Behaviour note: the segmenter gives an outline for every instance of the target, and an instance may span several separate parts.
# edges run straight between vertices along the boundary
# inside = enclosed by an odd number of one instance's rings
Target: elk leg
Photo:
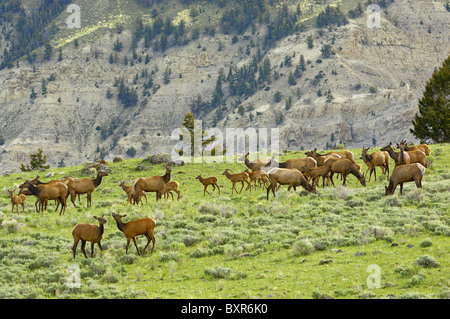
[[[86,252],[85,249],[86,241],[82,239],[81,240],[82,242],[81,249],[85,257],[87,258]]]
[[[79,239],[75,239],[74,244],[72,249],[73,251],[73,258],[75,258],[77,245],[78,245]]]
[[[138,255],[142,255],[141,254],[139,250],[137,242],[135,237],[132,238],[135,246],[137,250]]]

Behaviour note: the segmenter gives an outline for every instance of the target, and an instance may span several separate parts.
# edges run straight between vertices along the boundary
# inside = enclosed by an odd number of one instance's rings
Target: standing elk
[[[24,215],[25,207],[26,195],[24,194],[14,195],[15,191],[15,189],[13,190],[8,190],[8,192],[10,195],[12,207],[11,213],[13,213],[14,209],[15,206],[17,210],[17,214],[19,211],[19,205],[22,205],[23,210],[22,212]]]
[[[115,219],[118,229],[123,232],[127,239],[126,250],[126,254],[128,254],[128,250],[131,239],[132,239],[136,248],[138,255],[142,255],[138,247],[137,242],[135,237],[139,235],[145,235],[148,241],[143,251],[144,254],[151,241],[153,243],[152,252],[153,254],[155,247],[156,241],[154,235],[154,228],[156,224],[155,220],[151,218],[144,218],[124,223],[121,218],[128,216],[125,214],[123,215],[112,213],[112,217]]]
[[[73,252],[73,259],[76,255],[76,249],[80,239],[82,243],[81,249],[85,257],[87,258],[85,247],[86,241],[91,242],[91,257],[95,256],[94,255],[94,244],[97,243],[102,252],[101,242],[102,236],[104,232],[104,225],[107,221],[103,214],[101,217],[92,216],[99,222],[99,226],[91,224],[85,223],[78,224],[73,228],[72,233],[74,240],[74,244],[72,248]]]
[[[69,192],[73,205],[77,208],[75,203],[76,195],[83,194],[87,194],[87,207],[90,207],[92,202],[92,194],[97,187],[101,184],[103,177],[108,176],[108,173],[102,170],[98,169],[97,171],[97,175],[95,179],[87,178],[79,179],[71,178],[67,178],[68,182],[67,187],[68,185]]]
[[[380,151],[369,154],[368,151],[371,148],[364,148],[363,146],[362,153],[362,157],[361,157],[366,164],[370,170],[369,183],[373,172],[374,174],[375,180],[376,182],[376,167],[378,166],[382,168],[382,171],[383,175],[386,171],[387,172],[387,176],[389,179],[389,153],[385,151]],[[366,172],[365,176],[367,174],[367,170]]]
[[[421,182],[423,177],[425,173],[426,168],[419,163],[409,164],[399,166],[395,168],[390,178],[389,185],[385,187],[385,196],[393,195],[397,186],[400,185],[400,195],[404,194],[403,193],[403,183],[408,182],[414,181],[417,188],[422,188],[422,184]]]
[[[141,177],[135,180],[133,185],[135,192],[135,202],[139,202],[139,196],[145,192],[156,192],[156,201],[161,200],[162,192],[166,184],[170,181],[171,177],[171,173],[172,169],[170,165],[165,166],[166,171],[164,175],[160,175],[149,177]]]

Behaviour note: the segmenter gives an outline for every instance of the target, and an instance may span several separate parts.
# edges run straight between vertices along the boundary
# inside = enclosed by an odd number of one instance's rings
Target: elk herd
[[[305,152],[306,157],[290,159],[279,163],[274,157],[250,161],[248,153],[238,159],[247,165],[244,171],[232,174],[227,168],[222,174],[231,182],[231,195],[239,194],[244,190],[251,192],[252,188],[266,188],[266,197],[268,201],[270,192],[275,196],[276,191],[283,185],[288,185],[287,191],[300,186],[310,193],[316,193],[322,177],[322,189],[327,185],[334,185],[333,177],[339,174],[344,187],[348,181],[349,174],[356,177],[356,182],[365,187],[368,173],[370,182],[373,173],[376,182],[377,178],[376,167],[381,168],[381,173],[387,176],[389,182],[385,189],[385,195],[393,195],[398,184],[402,195],[404,182],[414,182],[418,188],[422,188],[422,179],[427,168],[426,157],[430,155],[430,148],[425,144],[414,146],[407,145],[406,140],[396,145],[398,152],[390,143],[379,151],[370,152],[370,148],[363,147],[360,158],[368,168],[363,175],[362,165],[355,162],[353,153],[347,150],[341,151],[331,151],[324,154],[317,153],[317,149]],[[71,203],[76,207],[75,199],[85,193],[87,197],[87,207],[91,206],[93,192],[102,183],[102,178],[109,175],[103,170],[97,168],[97,176],[93,178],[75,178],[69,177],[42,183],[37,175],[33,180],[27,180],[19,186],[20,192],[15,196],[15,190],[8,190],[11,200],[13,214],[15,207],[18,214],[20,204],[24,214],[26,196],[36,196],[35,208],[37,212],[45,212],[49,200],[55,200],[56,212],[61,204],[60,215],[65,213],[67,206],[67,199],[70,195]],[[143,204],[143,197],[148,204],[146,193],[155,192],[157,201],[170,196],[174,201],[173,192],[177,194],[177,200],[180,199],[179,183],[171,180],[172,164],[165,165],[165,174],[148,177],[140,177],[134,180],[132,185],[126,185],[124,180],[118,183],[126,194],[127,203],[135,205]],[[149,239],[143,251],[153,242],[152,253],[156,244],[153,232],[155,221],[149,217],[125,223],[121,219],[127,215],[111,214],[117,224],[118,229],[124,233],[127,239],[126,253],[131,239],[140,255],[135,236],[144,235]],[[99,226],[88,224],[77,224],[71,232],[74,238],[73,257],[80,239],[82,243],[81,249],[86,258],[85,245],[87,241],[91,242],[91,254],[95,243],[101,248],[101,241],[106,218],[93,216],[99,222]],[[203,196],[212,194],[206,189],[211,185],[213,193],[217,189],[219,196],[221,190],[216,176],[204,177],[200,174],[196,177],[203,186]],[[390,175],[390,157],[394,162],[394,169]],[[235,188],[240,184],[240,189]]]

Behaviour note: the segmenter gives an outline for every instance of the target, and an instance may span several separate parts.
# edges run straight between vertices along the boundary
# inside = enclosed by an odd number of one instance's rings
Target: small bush
[[[438,147],[440,148],[436,148],[434,151],[434,155],[436,156],[438,156],[442,155],[443,151],[443,148],[442,147]]]
[[[231,268],[223,267],[217,266],[219,267],[216,267],[206,268],[204,271],[205,274],[214,278],[228,278],[231,274],[232,271]]]
[[[294,243],[291,251],[294,256],[302,256],[311,254],[315,249],[311,242],[309,240],[305,239],[303,240],[301,240]]]
[[[417,258],[415,263],[420,266],[426,268],[435,268],[440,267],[440,264],[436,261],[431,256],[427,255],[424,255]]]
[[[425,278],[425,275],[419,274],[418,275],[414,275],[408,282],[408,283],[410,286],[414,286],[419,284],[423,282]]]
[[[8,234],[13,233],[15,233],[19,231],[20,227],[19,228],[19,224],[16,219],[15,221],[14,219],[12,220],[7,220],[2,222],[1,226],[5,229]]]
[[[432,239],[426,238],[428,239],[424,239],[420,244],[421,248],[422,246],[423,248],[432,246],[433,244],[431,240]]]
[[[181,259],[181,255],[177,252],[168,252],[166,253],[162,253],[160,254],[160,258],[161,262],[167,262],[171,260],[176,261],[174,262],[179,262]]]

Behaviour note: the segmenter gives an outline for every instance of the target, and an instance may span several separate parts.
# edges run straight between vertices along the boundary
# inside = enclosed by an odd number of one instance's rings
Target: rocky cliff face
[[[25,61],[21,61],[17,67],[0,71],[0,134],[4,141],[0,153],[1,173],[17,171],[20,164],[29,162],[29,154],[41,146],[53,167],[63,160],[67,166],[102,157],[110,161],[115,155],[124,155],[129,148],[135,147],[137,156],[170,151],[175,142],[170,140],[171,131],[179,126],[193,99],[200,95],[206,100],[210,99],[221,67],[227,72],[231,62],[237,65],[249,63],[251,56],[245,53],[247,46],[253,53],[255,48],[251,46],[265,32],[263,27],[232,45],[230,36],[216,33],[215,37],[202,37],[184,46],[170,48],[164,53],[145,50],[141,44],[137,53],[150,55],[150,63],[125,64],[108,62],[114,41],[118,38],[129,48],[131,36],[127,30],[119,35],[110,32],[77,48],[70,45],[62,48],[63,60],[57,62],[57,53],[50,62],[37,62],[34,68]],[[266,54],[272,64],[272,74],[280,74],[270,84],[240,103],[246,112],[239,114],[234,98],[228,97],[226,116],[216,125],[222,129],[233,127],[280,128],[280,148],[314,148],[323,149],[333,133],[335,143],[341,142],[350,147],[381,145],[402,139],[413,140],[409,128],[424,87],[435,67],[439,66],[449,53],[450,14],[444,7],[445,1],[397,1],[381,13],[381,29],[368,29],[365,14],[347,25],[323,30],[312,29],[283,39]],[[153,73],[153,81],[159,89],[150,91],[150,96],[142,96],[139,88],[139,104],[125,109],[117,100],[118,87],[114,85],[120,76],[131,86],[142,88],[145,80],[142,72]],[[298,63],[301,54],[307,62],[307,69],[294,85],[288,84],[288,76]],[[321,48],[326,44],[332,44],[333,54],[330,58],[321,57]],[[214,112],[203,117],[205,127],[211,126],[214,116]],[[311,34],[314,39],[314,47],[309,50],[305,40]],[[165,85],[162,73],[171,69],[170,82]],[[41,95],[42,79],[47,81],[47,95]],[[131,56],[131,51],[125,50],[117,55],[119,60],[126,55]],[[282,97],[281,102],[274,102],[274,95],[278,90]],[[291,56],[292,66],[283,65],[286,56]],[[109,99],[105,96],[109,87],[114,95]],[[37,95],[36,99],[29,99],[33,88]],[[290,96],[291,106],[286,111],[286,101]],[[53,73],[54,81],[48,81]]]

